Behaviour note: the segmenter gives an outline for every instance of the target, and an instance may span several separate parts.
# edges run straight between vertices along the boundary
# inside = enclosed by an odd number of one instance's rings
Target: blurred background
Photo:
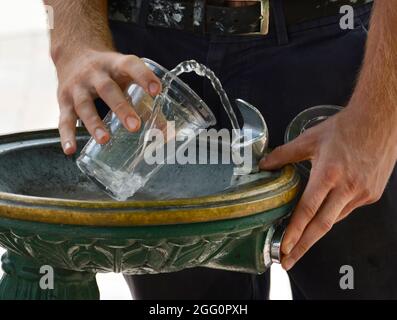
[[[49,55],[49,41],[47,29],[47,17],[42,2],[38,0],[0,0],[0,95],[1,99],[0,108],[0,135],[14,132],[52,128],[56,128],[58,121],[58,107],[56,97],[57,82],[56,73]],[[101,299],[105,300],[120,299],[131,299],[131,296],[122,276],[118,274],[99,274],[97,278],[101,293]],[[291,299],[288,277],[280,266],[273,266],[272,271],[272,282],[271,299]],[[0,256],[5,252],[0,248]]]

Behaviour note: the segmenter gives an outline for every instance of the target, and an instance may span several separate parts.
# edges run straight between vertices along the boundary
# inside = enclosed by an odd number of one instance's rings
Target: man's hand
[[[269,170],[278,168],[288,163],[311,160],[312,168],[308,184],[292,216],[282,244],[283,266],[287,271],[321,238],[331,229],[334,224],[347,216],[356,208],[373,203],[379,199],[383,192],[397,160],[397,43],[394,39],[397,32],[397,11],[396,1],[376,1],[368,40],[365,60],[356,89],[348,106],[338,114],[317,126],[308,130],[292,142],[276,149],[261,162],[261,168]]]
[[[390,132],[381,128],[375,128],[370,118],[361,116],[351,106],[319,125],[310,129],[290,143],[276,149],[266,158],[261,163],[261,168],[269,170],[277,168],[289,163],[311,160],[312,168],[308,184],[299,202],[287,228],[282,245],[282,252],[286,255],[282,262],[285,269],[289,270],[309,249],[316,242],[328,232],[334,224],[344,218],[358,207],[376,202],[381,196],[397,160],[397,140],[389,139]]]
[[[140,128],[140,119],[122,92],[130,82],[134,82],[139,85],[148,93],[153,96],[157,95],[161,90],[161,82],[154,74],[140,59],[133,55],[128,56],[117,53],[113,47],[111,34],[108,26],[107,5],[107,0],[44,0],[45,4],[53,6],[55,27],[51,32],[51,54],[57,70],[59,84],[58,89],[58,98],[60,109],[59,131],[64,152],[68,155],[75,153],[76,149],[75,131],[77,119],[81,119],[89,132],[99,144],[106,143],[110,137],[95,108],[94,99],[100,97],[116,114],[125,127],[133,132]]]
[[[146,90],[150,95],[154,96],[159,93],[161,86],[160,81],[146,65],[137,56],[127,56],[114,52],[105,52],[89,50],[81,54],[73,57],[67,62],[57,64],[57,70],[59,83],[58,98],[60,109],[59,130],[63,147],[65,154],[73,154],[76,150],[75,134],[76,120],[81,119],[90,133],[99,144],[107,143],[110,138],[104,124],[98,115],[93,100],[99,96],[116,114],[125,127],[132,132],[139,130],[140,126],[140,119],[122,92],[130,82],[134,82]]]

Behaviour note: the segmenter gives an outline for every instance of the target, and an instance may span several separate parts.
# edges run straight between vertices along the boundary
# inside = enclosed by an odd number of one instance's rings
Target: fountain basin
[[[143,274],[173,272],[192,267],[206,267],[253,273],[263,273],[270,264],[264,248],[276,225],[290,213],[295,203],[299,187],[299,178],[293,166],[288,166],[277,172],[261,172],[230,187],[233,168],[227,165],[165,165],[154,180],[149,182],[145,192],[138,193],[127,202],[115,202],[81,174],[75,164],[75,158],[63,156],[56,129],[16,134],[0,137],[0,245],[8,251],[2,258],[5,275],[0,285],[0,298],[5,299],[97,299],[99,295],[95,280],[95,272],[120,272],[126,274]],[[54,290],[43,290],[40,286],[40,269],[44,264],[53,267],[56,286]],[[78,133],[78,141],[81,148],[88,140],[88,134],[81,129]]]

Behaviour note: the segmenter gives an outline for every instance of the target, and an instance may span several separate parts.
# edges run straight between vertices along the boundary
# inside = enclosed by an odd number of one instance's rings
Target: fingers
[[[74,103],[74,108],[77,114],[84,123],[90,135],[94,138],[96,142],[100,144],[104,144],[108,142],[110,138],[110,136],[103,122],[100,118],[97,112],[92,98],[88,92],[83,89],[76,89],[73,97]]]
[[[261,169],[266,170],[271,170],[278,169],[286,165],[286,164],[298,162],[311,159],[313,152],[314,143],[313,142],[313,137],[308,131],[303,134],[299,136],[294,140],[284,145],[277,148],[271,153],[263,159],[261,161],[259,165]]]
[[[318,213],[305,230],[302,236],[290,254],[283,259],[282,264],[285,270],[290,270],[301,257],[321,238],[330,230],[345,207],[348,202],[349,204],[350,198],[346,198],[346,193],[340,192],[338,189],[330,193],[325,202]]]
[[[123,124],[125,128],[132,132],[135,132],[139,130],[141,125],[141,122],[139,117],[125,97],[118,84],[111,79],[104,76],[95,81],[95,88],[98,94],[117,116]]]
[[[66,154],[71,154],[76,151],[75,132],[75,124],[78,117],[83,121],[88,131],[100,145],[109,142],[110,136],[104,124],[98,115],[93,100],[98,96],[102,98],[129,131],[134,132],[139,131],[141,124],[141,120],[128,101],[120,87],[132,82],[140,86],[149,94],[156,95],[161,92],[161,82],[142,60],[135,56],[126,56],[118,53],[90,51],[78,58],[80,63],[67,64],[57,68],[59,80],[58,99],[62,107],[59,127],[61,135],[63,149]]]
[[[68,105],[69,106],[62,106],[60,109],[59,125],[59,129],[61,140],[63,150],[66,155],[71,155],[75,153],[77,149],[75,135],[76,128],[77,116],[72,106]]]
[[[145,64],[142,60],[135,56],[131,55],[127,56],[122,56],[118,59],[116,59],[114,64],[112,68],[112,73],[115,78],[124,77],[128,77],[135,83],[141,87],[149,93],[150,95],[155,96],[160,93],[162,88],[160,80],[155,75]]]
[[[349,202],[340,214],[336,222],[337,223],[341,221],[351,214],[353,210],[364,204],[360,203],[357,199],[354,199]]]
[[[324,201],[332,187],[332,184],[324,180],[323,175],[317,173],[315,168],[313,168],[309,181],[303,194],[291,218],[282,243],[282,250],[283,254],[288,255],[298,242],[307,226],[314,217]]]

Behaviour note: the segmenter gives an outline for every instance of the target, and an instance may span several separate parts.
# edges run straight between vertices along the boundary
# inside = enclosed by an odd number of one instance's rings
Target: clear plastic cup
[[[104,121],[111,135],[111,139],[107,144],[101,145],[91,138],[77,160],[77,164],[81,171],[97,184],[114,199],[123,201],[134,195],[136,191],[143,187],[150,177],[160,169],[174,153],[169,150],[177,152],[180,147],[186,144],[186,139],[192,139],[202,130],[215,124],[216,120],[212,112],[202,100],[191,88],[178,78],[174,77],[172,82],[159,96],[154,99],[138,86],[133,84],[126,90],[126,95],[137,113],[142,118],[142,125],[140,131],[136,133],[132,133],[125,129],[115,114],[111,112],[105,117]],[[161,79],[170,72],[158,64],[148,59],[143,59],[147,66]],[[163,153],[164,157],[162,161],[148,162],[146,156],[152,152]],[[154,131],[163,134],[164,140],[147,138]],[[176,144],[171,148],[166,147],[171,143]],[[180,137],[186,135],[185,141]]]

